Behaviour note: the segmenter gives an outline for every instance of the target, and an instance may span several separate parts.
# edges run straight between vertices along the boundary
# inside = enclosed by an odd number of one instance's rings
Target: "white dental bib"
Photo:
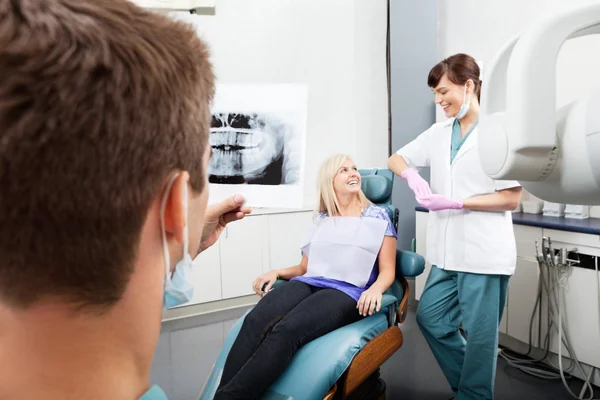
[[[307,270],[305,277],[321,277],[346,282],[361,288],[366,286],[380,250],[387,227],[387,221],[369,217],[326,217],[313,228],[310,242],[302,248],[303,252],[309,256]]]

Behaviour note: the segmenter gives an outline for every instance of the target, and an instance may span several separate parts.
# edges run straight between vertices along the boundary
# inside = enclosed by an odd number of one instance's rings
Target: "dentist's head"
[[[210,122],[209,103],[213,95],[214,78],[207,49],[194,30],[165,16],[140,9],[128,0],[81,1],[77,0],[24,0],[4,2],[0,9],[0,349],[0,398],[59,398],[67,392],[76,398],[93,398],[88,394],[101,387],[105,398],[136,398],[147,385],[151,360],[158,339],[163,304],[178,305],[191,295],[185,281],[189,265],[198,252],[208,195],[207,168],[210,156],[208,137]]]
[[[454,117],[460,120],[470,113],[478,115],[482,82],[480,79],[480,68],[474,58],[465,54],[456,54],[445,59],[434,66],[431,70],[428,76],[428,85],[433,91],[435,95],[435,103],[441,106],[447,118]]]

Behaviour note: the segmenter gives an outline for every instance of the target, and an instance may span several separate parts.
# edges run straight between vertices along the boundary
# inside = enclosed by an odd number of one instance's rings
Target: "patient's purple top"
[[[300,276],[291,279],[296,280],[316,287],[338,289],[351,297],[356,301],[358,301],[363,292],[371,286],[377,279],[379,271],[378,261],[375,261],[370,277],[366,286],[362,288],[353,285],[346,282],[330,279],[323,277],[310,277]],[[375,218],[385,220],[388,224],[386,229],[385,236],[389,236],[397,238],[397,234],[387,212],[384,208],[371,204],[363,209],[362,217],[369,218]],[[316,218],[316,222],[328,216],[324,213],[319,213]]]

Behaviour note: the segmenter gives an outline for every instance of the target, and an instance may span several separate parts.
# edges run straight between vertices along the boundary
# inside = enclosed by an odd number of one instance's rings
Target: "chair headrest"
[[[361,188],[366,197],[372,202],[376,204],[384,202],[391,196],[392,192],[392,183],[390,179],[384,176],[380,175],[367,175],[361,177],[362,181],[361,184]]]

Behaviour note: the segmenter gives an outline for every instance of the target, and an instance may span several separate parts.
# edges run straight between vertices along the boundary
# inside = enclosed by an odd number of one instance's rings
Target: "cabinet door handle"
[[[225,238],[228,238],[228,227],[226,224],[225,229]]]

